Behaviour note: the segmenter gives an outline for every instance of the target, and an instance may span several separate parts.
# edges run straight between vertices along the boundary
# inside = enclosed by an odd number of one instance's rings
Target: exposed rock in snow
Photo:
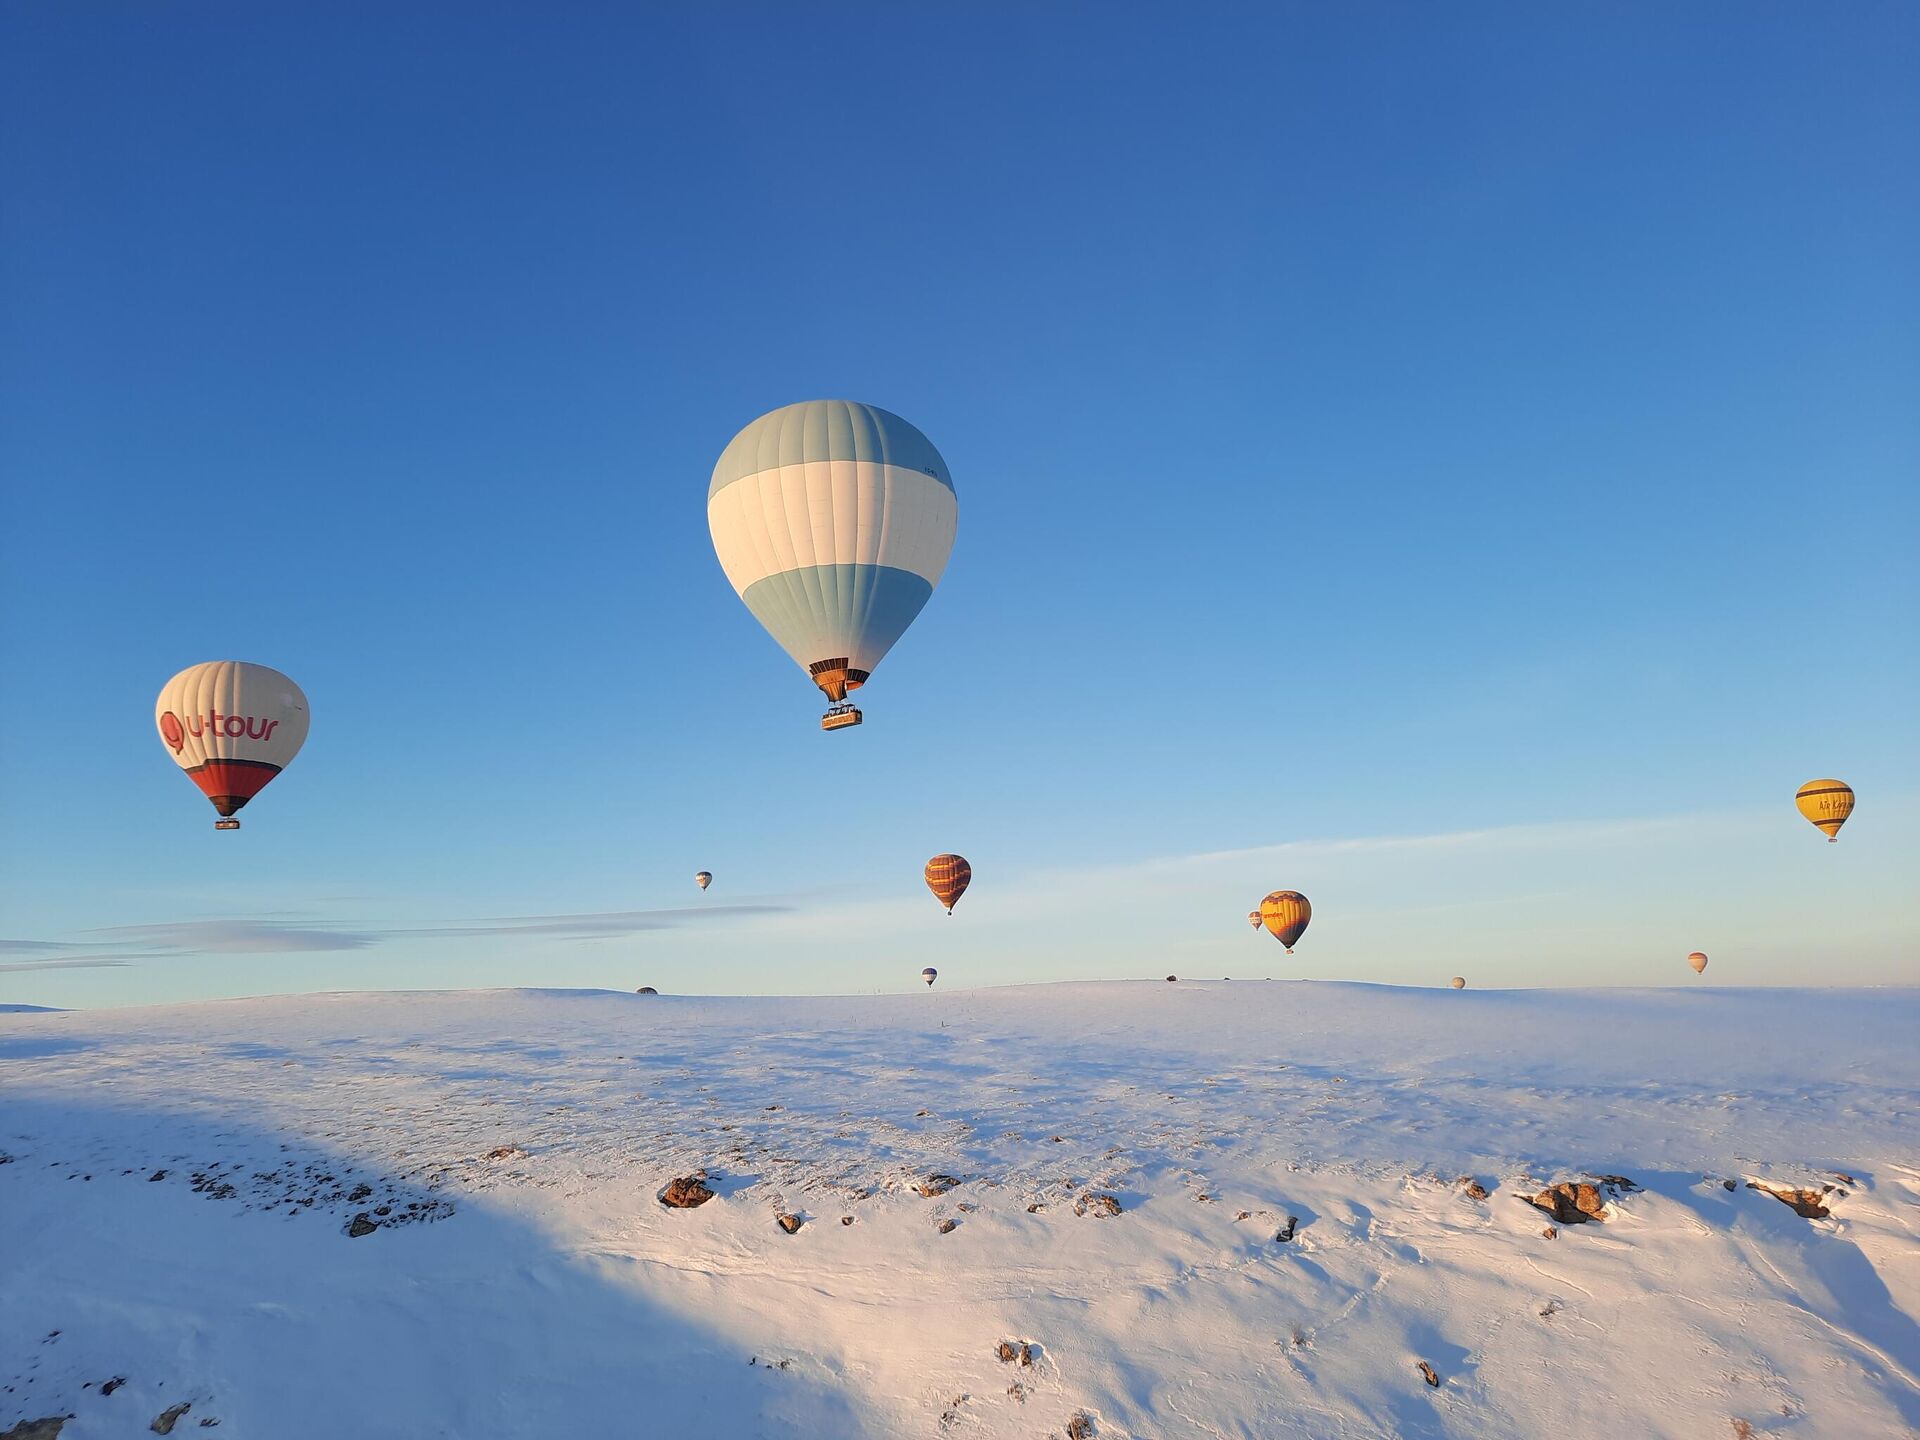
[[[1078,1215],[1092,1214],[1099,1217],[1119,1216],[1122,1212],[1122,1205],[1118,1198],[1111,1194],[1102,1192],[1086,1191],[1075,1198],[1074,1213]]]
[[[1756,1180],[1747,1180],[1747,1188],[1767,1194],[1787,1205],[1804,1218],[1823,1219],[1830,1217],[1831,1209],[1824,1203],[1826,1196],[1835,1192],[1833,1186],[1822,1186],[1817,1189],[1809,1187],[1789,1187]]]
[[[924,1198],[935,1198],[948,1192],[963,1182],[948,1174],[935,1173],[930,1175],[915,1187],[917,1193]]]
[[[803,1226],[804,1222],[800,1215],[789,1213],[781,1213],[776,1216],[776,1220],[781,1229],[789,1235],[794,1234]]]
[[[1559,1224],[1574,1224],[1607,1220],[1608,1201],[1638,1188],[1632,1181],[1620,1176],[1595,1176],[1592,1182],[1557,1182],[1534,1195],[1520,1197],[1551,1215]]]
[[[659,1196],[662,1205],[672,1208],[695,1208],[715,1198],[715,1193],[706,1183],[706,1171],[701,1171],[693,1175],[672,1178]]]
[[[191,1410],[191,1402],[180,1402],[164,1410],[151,1421],[149,1428],[153,1433],[164,1435],[170,1434],[180,1418]]]
[[[58,1440],[67,1421],[73,1417],[68,1415],[25,1420],[0,1433],[0,1440]]]

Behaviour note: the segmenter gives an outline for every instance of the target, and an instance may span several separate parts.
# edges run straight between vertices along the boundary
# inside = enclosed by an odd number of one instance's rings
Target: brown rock
[[[996,1353],[999,1360],[1004,1363],[1010,1363],[1018,1358],[1019,1348],[1014,1342],[1004,1340],[998,1344]]]
[[[917,1193],[924,1198],[933,1198],[946,1193],[959,1185],[962,1181],[950,1175],[936,1173],[930,1175],[916,1187]]]
[[[788,1213],[783,1213],[776,1216],[778,1225],[789,1235],[796,1233],[802,1226],[804,1222],[800,1216]]]
[[[1488,1198],[1488,1190],[1473,1176],[1463,1176],[1457,1183],[1462,1187],[1469,1198],[1476,1200],[1483,1200]]]
[[[851,1215],[843,1215],[840,1222],[844,1226],[852,1226],[855,1222],[855,1217]]]
[[[1045,1208],[1043,1204],[1036,1202],[1030,1204],[1026,1207],[1028,1213],[1033,1214],[1042,1212]]]
[[[348,1227],[346,1232],[349,1238],[359,1238],[372,1233],[379,1228],[379,1224],[363,1212],[354,1216]]]
[[[1747,1188],[1766,1193],[1786,1204],[1804,1218],[1815,1219],[1827,1218],[1832,1211],[1822,1202],[1833,1187],[1824,1186],[1817,1190],[1810,1188],[1779,1187],[1763,1182],[1748,1180]]]
[[[705,1182],[705,1173],[700,1171],[697,1175],[672,1178],[659,1198],[662,1204],[670,1208],[695,1208],[715,1198],[715,1194]]]
[[[1423,1360],[1418,1363],[1418,1369],[1428,1385],[1432,1387],[1438,1387],[1441,1383],[1440,1378],[1429,1363]]]
[[[945,1234],[952,1233],[958,1226],[958,1221],[949,1218],[941,1221],[938,1226],[939,1233]]]
[[[1590,1221],[1605,1221],[1607,1204],[1612,1195],[1637,1189],[1633,1182],[1618,1176],[1598,1176],[1595,1183],[1565,1181],[1554,1184],[1534,1195],[1519,1197],[1551,1215],[1559,1224],[1576,1224]]]
[[[0,1432],[0,1440],[57,1440],[66,1422],[72,1416],[58,1416],[29,1420],[23,1420],[5,1432]]]
[[[190,1402],[182,1402],[165,1410],[150,1423],[150,1430],[154,1433],[164,1435],[171,1433],[176,1422],[191,1409]]]
[[[1552,1240],[1558,1237],[1558,1230],[1552,1225],[1543,1228],[1542,1237]]]
[[[1067,1440],[1091,1440],[1096,1434],[1093,1420],[1084,1412],[1077,1412],[1069,1419],[1066,1429]]]
[[[489,1160],[497,1161],[522,1158],[526,1158],[528,1153],[516,1145],[503,1145],[489,1151],[487,1156]]]
[[[1279,1243],[1289,1243],[1294,1237],[1297,1229],[1298,1221],[1298,1216],[1289,1215],[1285,1226],[1275,1234],[1275,1240]]]
[[[1099,1217],[1119,1216],[1123,1212],[1121,1204],[1116,1197],[1108,1193],[1087,1191],[1075,1198],[1074,1211],[1076,1215],[1085,1215],[1091,1213]]]

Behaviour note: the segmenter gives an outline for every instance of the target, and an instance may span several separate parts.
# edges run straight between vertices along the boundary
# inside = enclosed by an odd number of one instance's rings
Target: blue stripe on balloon
[[[820,661],[846,657],[869,669],[887,652],[923,608],[933,591],[927,579],[902,569],[873,565],[828,565],[797,568],[766,577],[750,585],[741,597],[750,610],[795,662],[805,667]]]
[[[927,437],[909,422],[878,407],[848,401],[811,401],[783,407],[755,420],[733,438],[715,466],[708,498],[735,480],[787,465],[826,460],[854,460],[891,465],[930,475],[952,491],[953,483],[945,462]]]

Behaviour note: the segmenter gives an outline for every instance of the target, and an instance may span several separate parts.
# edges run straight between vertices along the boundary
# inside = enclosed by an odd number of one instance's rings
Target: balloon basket
[[[219,830],[238,830],[241,826],[241,822],[234,818],[222,818],[214,822],[214,829]]]
[[[863,724],[863,713],[856,707],[850,704],[837,704],[830,707],[822,717],[821,724],[822,731],[829,731]]]

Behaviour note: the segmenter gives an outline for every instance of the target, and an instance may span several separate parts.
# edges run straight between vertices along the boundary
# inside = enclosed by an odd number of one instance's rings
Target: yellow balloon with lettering
[[[1796,795],[1796,805],[1801,814],[1825,834],[1830,842],[1837,841],[1838,832],[1850,816],[1855,806],[1855,793],[1846,783],[1832,779],[1814,779],[1802,785]]]
[[[1262,922],[1267,930],[1282,943],[1288,954],[1292,954],[1292,947],[1308,926],[1311,916],[1311,907],[1306,897],[1297,891],[1285,890],[1270,893],[1261,903],[1260,912]]]

